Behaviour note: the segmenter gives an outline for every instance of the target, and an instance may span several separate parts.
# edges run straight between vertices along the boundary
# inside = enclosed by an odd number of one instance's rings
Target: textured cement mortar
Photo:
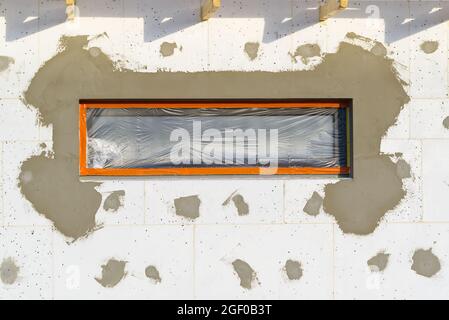
[[[66,236],[77,239],[96,229],[95,215],[101,204],[101,194],[95,190],[100,182],[83,182],[79,180],[78,157],[78,103],[81,98],[89,99],[210,98],[353,98],[354,110],[353,143],[354,157],[354,178],[340,181],[326,186],[323,203],[324,211],[335,217],[340,227],[345,233],[366,234],[373,232],[384,215],[398,204],[405,195],[401,178],[397,174],[396,165],[389,156],[380,153],[380,143],[388,128],[394,124],[402,108],[410,100],[403,87],[404,83],[398,77],[392,60],[356,45],[342,42],[337,52],[325,55],[322,62],[312,70],[283,72],[168,72],[146,73],[120,68],[103,53],[93,56],[85,49],[88,44],[88,36],[62,37],[60,51],[40,68],[24,94],[24,100],[37,109],[42,125],[53,125],[53,153],[33,156],[23,162],[21,171],[32,177],[26,181],[19,180],[19,186],[23,194],[38,212],[52,221],[57,229]]]

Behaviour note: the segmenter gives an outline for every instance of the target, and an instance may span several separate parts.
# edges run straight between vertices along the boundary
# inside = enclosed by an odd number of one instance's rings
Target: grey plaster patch
[[[230,205],[229,204],[231,200],[232,200],[237,210],[238,215],[241,216],[248,215],[249,213],[249,206],[242,195],[238,194],[236,189],[222,204],[224,206]]]
[[[245,201],[242,195],[238,194],[237,194],[232,197],[232,200],[237,210],[239,216],[248,215],[249,213],[249,207],[247,203]]]
[[[321,55],[321,49],[318,44],[305,44],[298,47],[297,47],[294,53],[290,53],[291,59],[292,57],[293,62],[297,63],[297,58],[300,57],[301,61],[305,64],[307,65],[309,63],[310,59],[316,57],[320,57]]]
[[[396,164],[396,169],[398,177],[402,179],[410,178],[411,176],[411,168],[409,164],[404,160],[403,159],[399,159]]]
[[[176,215],[182,216],[189,219],[195,219],[199,217],[199,209],[201,201],[200,200],[198,196],[199,195],[193,195],[191,196],[181,197],[174,200]]]
[[[290,259],[286,261],[285,266],[285,271],[289,280],[299,280],[301,279],[303,275],[303,271],[301,263],[297,261]]]
[[[10,66],[10,65],[14,63],[16,61],[12,58],[7,56],[0,56],[0,73],[7,70]]]
[[[162,280],[160,276],[160,274],[158,270],[155,266],[150,265],[146,267],[145,272],[146,277],[152,280],[156,283],[160,283]]]
[[[123,190],[119,190],[111,193],[105,200],[103,206],[104,210],[109,211],[116,212],[119,208],[123,206],[123,199],[125,195],[125,191]]]
[[[413,263],[411,269],[417,273],[417,274],[428,278],[432,277],[440,271],[441,267],[440,260],[436,255],[432,253],[432,249],[425,250],[423,249],[419,249],[414,252],[412,259]]]
[[[437,51],[439,47],[439,42],[437,41],[426,41],[422,43],[420,47],[423,52],[427,54],[431,54]]]
[[[373,272],[381,272],[385,270],[388,264],[389,260],[390,254],[386,254],[385,252],[380,252],[374,256],[367,261],[367,264]]]
[[[128,262],[122,261],[117,260],[112,257],[106,264],[101,266],[102,270],[102,274],[101,278],[94,278],[98,283],[104,287],[109,288],[115,287],[126,275],[125,271],[125,267]]]
[[[394,209],[400,201],[404,198],[406,193],[403,187],[402,179],[398,176],[396,163],[392,162],[388,155],[380,155],[360,159],[355,161],[355,166],[357,169],[357,175],[354,179],[342,180],[334,184],[329,184],[325,186],[325,196],[323,202],[324,212],[332,212],[343,232],[364,235],[371,233],[376,229],[382,217],[390,210]]]
[[[449,116],[447,117],[443,120],[443,123],[442,123],[445,128],[448,129],[449,129]]]
[[[234,270],[237,274],[240,280],[240,286],[246,289],[251,289],[253,281],[256,279],[256,273],[251,267],[248,263],[240,259],[235,259],[232,264],[234,269]]]
[[[15,283],[18,277],[18,276],[20,269],[12,258],[11,259],[10,257],[3,260],[0,266],[0,279],[3,283],[7,285],[11,285]]]
[[[256,59],[257,58],[260,45],[259,43],[255,42],[246,42],[244,46],[244,51],[247,55],[251,61]]]
[[[171,56],[174,54],[174,50],[178,47],[176,43],[164,42],[160,45],[160,52],[163,57],[166,57]]]
[[[316,192],[314,192],[312,196],[307,202],[303,209],[303,211],[307,214],[311,216],[317,216],[319,213],[323,202],[323,198]]]

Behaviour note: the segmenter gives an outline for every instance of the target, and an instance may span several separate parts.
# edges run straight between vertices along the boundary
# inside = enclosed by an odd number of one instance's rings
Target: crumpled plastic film
[[[87,109],[87,168],[161,168],[184,167],[243,167],[276,165],[280,167],[345,167],[347,163],[346,110],[341,108],[315,108],[200,108],[196,109],[174,108],[119,108]]]

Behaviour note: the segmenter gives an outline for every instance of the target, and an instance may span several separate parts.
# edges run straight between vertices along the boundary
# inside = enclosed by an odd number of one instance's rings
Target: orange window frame
[[[352,101],[347,99],[335,100],[295,100],[274,100],[223,100],[219,101],[203,100],[158,100],[138,101],[128,100],[124,101],[118,100],[104,100],[100,101],[92,100],[80,100],[79,109],[79,171],[81,176],[183,176],[206,175],[261,175],[265,167],[203,167],[183,168],[179,167],[167,168],[87,168],[87,110],[111,108],[123,109],[140,108],[210,108],[230,108],[314,108],[346,108],[347,167],[278,167],[272,175],[334,175],[351,176],[351,149],[352,135],[351,131],[352,117]]]

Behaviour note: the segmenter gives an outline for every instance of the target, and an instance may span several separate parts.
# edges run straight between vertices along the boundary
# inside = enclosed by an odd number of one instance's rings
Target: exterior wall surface
[[[349,8],[324,22],[318,22],[318,0],[222,1],[222,6],[210,21],[200,22],[200,0],[77,0],[77,16],[73,22],[66,21],[64,0],[0,0],[0,299],[23,298],[36,299],[174,299],[240,298],[245,299],[403,299],[408,298],[449,299],[449,165],[449,85],[448,81],[449,1],[349,1]],[[251,72],[256,71],[279,72],[314,70],[330,55],[335,54],[343,41],[376,53],[375,48],[384,48],[409,99],[382,139],[381,152],[388,155],[396,164],[405,195],[397,205],[383,215],[374,231],[358,235],[344,230],[334,216],[325,212],[319,200],[325,196],[325,185],[337,183],[338,177],[154,177],[93,179],[102,201],[95,215],[95,228],[75,239],[69,237],[31,201],[24,196],[19,185],[37,178],[22,168],[23,161],[42,152],[52,157],[55,128],[43,120],[39,110],[24,96],[37,73],[55,56],[65,54],[59,43],[62,36],[88,35],[85,49],[93,56],[104,54],[114,62],[118,72],[126,70],[138,73]],[[199,217],[191,220],[177,213],[175,199],[189,196],[199,199]],[[225,201],[232,195],[241,195],[238,201]],[[239,214],[242,203],[248,207],[248,213]],[[225,82],[222,97],[230,96]],[[337,89],[348,85],[344,83],[335,83]],[[73,85],[77,93],[82,84],[78,83]],[[357,220],[356,211],[347,214]],[[203,96],[210,97],[206,86]],[[322,98],[333,93],[323,92]]]

